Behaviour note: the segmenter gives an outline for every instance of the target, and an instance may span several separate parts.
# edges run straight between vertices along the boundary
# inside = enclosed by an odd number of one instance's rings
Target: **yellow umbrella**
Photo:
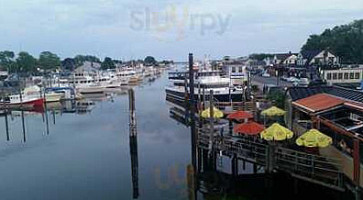
[[[286,111],[283,110],[275,106],[273,106],[261,112],[262,115],[270,117],[277,116],[281,116],[285,115]]]
[[[326,147],[332,144],[332,138],[326,135],[315,129],[312,129],[302,135],[296,140],[296,144],[300,146],[311,147]]]
[[[213,107],[213,116],[214,114],[213,118],[222,118],[223,116],[223,112],[218,109],[215,107]],[[210,118],[210,108],[205,109],[207,110],[202,111],[201,116],[204,118]]]
[[[275,123],[263,131],[261,133],[261,138],[262,138],[268,141],[274,140],[279,141],[288,139],[292,138],[293,134],[293,132],[292,131],[277,123]]]

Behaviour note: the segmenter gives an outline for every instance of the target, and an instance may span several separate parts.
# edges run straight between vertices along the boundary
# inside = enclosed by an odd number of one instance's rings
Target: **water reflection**
[[[65,114],[69,114],[84,115],[91,113],[95,107],[97,102],[105,101],[109,101],[113,102],[113,98],[116,96],[125,95],[126,93],[124,89],[112,89],[113,93],[105,93],[101,96],[88,95],[84,99],[76,101],[74,100],[70,100],[61,102],[57,102],[47,103],[42,107],[36,107],[32,108],[26,107],[15,109],[5,109],[1,110],[0,114],[0,118],[4,118],[4,126],[6,137],[6,142],[11,140],[10,130],[13,129],[17,130],[17,125],[12,126],[9,122],[9,116],[12,121],[16,121],[19,117],[21,121],[21,125],[22,141],[25,143],[27,140],[27,130],[28,128],[26,124],[27,118],[31,119],[36,116],[41,116],[44,127],[45,135],[50,135],[50,120],[52,120],[51,124],[56,125],[56,119],[58,115],[61,116]]]

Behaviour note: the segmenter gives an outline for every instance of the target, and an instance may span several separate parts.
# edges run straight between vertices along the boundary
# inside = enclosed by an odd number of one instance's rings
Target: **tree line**
[[[90,55],[78,55],[73,58],[65,58],[62,61],[58,55],[49,51],[45,51],[40,53],[39,58],[36,58],[29,53],[24,51],[20,52],[16,54],[12,51],[4,50],[6,51],[0,51],[0,70],[6,70],[10,73],[31,74],[39,74],[54,71],[58,69],[72,71],[86,62],[98,63],[101,65],[101,69],[114,69],[119,64],[123,64],[123,61],[110,58],[106,56],[102,62],[98,57]],[[136,62],[141,62],[147,65],[157,65],[157,62],[154,57],[148,56],[143,60],[139,60]]]
[[[47,51],[45,51],[40,54],[38,59],[34,57],[30,54],[29,53],[24,51],[20,52],[16,55],[14,52],[10,51],[0,51],[0,66],[3,70],[7,70],[11,73],[35,73],[41,71],[47,71],[51,70],[60,66],[61,62],[60,63],[60,58],[55,54],[51,52]]]
[[[346,64],[359,64],[363,63],[363,20],[356,20],[351,23],[344,25],[336,26],[331,29],[327,29],[320,34],[316,34],[310,35],[305,44],[301,47],[301,52],[306,51],[313,51],[317,50],[321,51],[326,50],[330,51],[341,59],[341,63]],[[273,58],[274,54],[259,53],[249,54],[249,59],[259,60],[263,60],[266,58]]]
[[[337,56],[341,58],[341,62],[347,64],[359,64],[363,63],[363,20],[357,20],[353,22],[345,25],[336,26],[331,29],[327,29],[319,35],[315,34],[310,36],[307,41],[303,46],[301,50],[303,51],[312,50],[329,50]]]

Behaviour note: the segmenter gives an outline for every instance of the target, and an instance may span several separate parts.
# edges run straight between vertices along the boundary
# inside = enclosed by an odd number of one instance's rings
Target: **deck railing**
[[[251,162],[264,167],[266,171],[280,171],[288,173],[292,176],[339,190],[343,190],[343,178],[341,168],[341,161],[337,159],[333,159],[317,155],[307,153],[283,147],[278,146],[274,143],[268,143],[257,138],[225,136],[222,136],[216,131],[213,135],[213,142],[212,140],[213,151],[221,151],[226,155],[230,155],[234,154],[238,156],[238,158]],[[207,130],[199,129],[198,142],[199,147],[206,149],[210,148],[210,134]]]

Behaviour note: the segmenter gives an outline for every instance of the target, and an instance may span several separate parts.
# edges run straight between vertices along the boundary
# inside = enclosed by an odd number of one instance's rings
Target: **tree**
[[[285,95],[283,91],[279,90],[272,90],[268,93],[267,98],[268,100],[272,101],[274,105],[280,108],[284,109],[285,105],[286,96]]]
[[[41,69],[45,70],[45,71],[49,70],[53,70],[57,68],[61,65],[60,59],[57,55],[53,53],[48,51],[45,51],[40,54],[38,63]]]
[[[16,70],[16,64],[14,60],[15,56],[14,52],[10,51],[1,51],[0,54],[0,66],[4,68],[10,72],[15,72]]]
[[[303,51],[316,50],[328,50],[335,54],[342,59],[342,63],[351,64],[363,63],[363,20],[357,20],[347,25],[336,26],[332,29],[327,29],[319,35],[314,34],[309,37],[306,42],[303,46],[301,50]]]
[[[151,56],[148,56],[144,59],[144,63],[147,65],[152,65],[156,64],[156,62],[155,58]]]
[[[274,56],[273,54],[269,54],[259,53],[261,54],[254,53],[256,54],[252,54],[248,57],[251,59],[258,60],[260,61],[265,60],[263,59],[270,57],[268,58],[273,58]]]
[[[62,68],[65,70],[73,71],[76,67],[76,63],[75,59],[71,58],[67,58],[63,60],[61,64]]]
[[[101,69],[105,70],[108,69],[115,69],[115,67],[116,67],[114,62],[113,62],[111,58],[107,57],[105,57],[105,58],[101,65]]]
[[[89,62],[101,63],[100,59],[95,56],[87,55],[78,55],[74,58],[76,66],[77,67],[82,66],[84,62],[88,61]]]
[[[34,72],[36,71],[36,67],[37,61],[34,57],[27,52],[21,52],[18,54],[18,58],[16,59],[17,67],[17,72],[27,73],[28,72]]]

